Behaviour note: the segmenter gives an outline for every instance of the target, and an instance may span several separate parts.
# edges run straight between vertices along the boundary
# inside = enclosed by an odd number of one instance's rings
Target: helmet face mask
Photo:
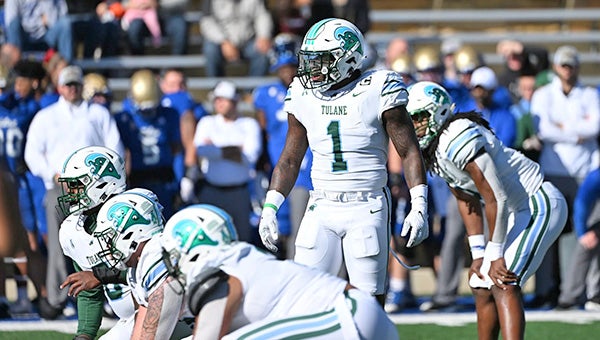
[[[108,200],[99,211],[97,219],[97,225],[94,235],[99,241],[102,250],[98,255],[105,264],[112,268],[124,269],[130,266],[129,261],[142,243],[148,240],[154,235],[162,232],[164,225],[160,207],[151,197],[131,191],[127,191]]]
[[[336,84],[350,77],[356,70],[360,70],[365,58],[365,44],[363,34],[351,23],[342,19],[325,19],[313,25],[305,36],[299,54],[298,77],[304,88],[322,91],[326,91]]]
[[[408,87],[409,97],[409,101],[407,105],[407,109],[413,121],[421,149],[427,148],[438,134],[443,123],[453,114],[454,108],[454,104],[448,92],[441,86],[435,83],[426,81],[421,81]]]
[[[231,217],[223,210],[214,206],[205,204],[196,204],[188,207],[174,214],[168,221],[161,239],[163,250],[163,260],[168,269],[171,276],[185,286],[185,277],[191,267],[201,265],[212,254],[238,240],[237,234]]]
[[[59,206],[64,214],[68,215],[72,213],[89,210],[106,201],[111,196],[125,191],[126,182],[125,165],[123,159],[115,152],[105,147],[93,146],[80,149],[71,155],[64,164],[62,172],[58,180],[59,184],[62,184],[62,195],[58,197]]]

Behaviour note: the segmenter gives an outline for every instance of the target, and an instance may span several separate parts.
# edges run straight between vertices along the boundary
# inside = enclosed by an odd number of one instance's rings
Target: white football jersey
[[[335,276],[326,274],[318,269],[301,265],[289,260],[281,261],[249,244],[244,242],[238,242],[233,245],[212,253],[200,263],[192,268],[187,274],[187,282],[189,286],[206,267],[218,267],[228,274],[238,278],[241,282],[243,288],[244,296],[242,303],[234,317],[234,327],[271,318],[307,314],[328,310],[334,307],[335,301],[339,294],[343,292],[347,282]],[[268,272],[262,271],[261,268],[268,268]]]
[[[128,283],[138,304],[147,307],[149,296],[166,280],[168,273],[166,266],[162,259],[162,247],[160,241],[161,234],[156,234],[146,244],[143,249],[138,263],[135,268],[130,268],[127,277]]]
[[[64,254],[72,259],[83,271],[91,271],[94,266],[103,263],[98,255],[102,250],[98,241],[94,236],[87,233],[84,228],[84,222],[88,216],[81,214],[70,214],[62,223],[59,230],[59,240]]]
[[[69,257],[80,267],[82,271],[91,271],[94,266],[102,264],[102,262],[98,255],[102,249],[96,237],[87,233],[84,228],[84,222],[87,216],[82,214],[71,214],[63,221],[59,230],[59,240],[64,254]],[[106,284],[103,288],[104,293],[115,314],[120,318],[125,318],[133,315],[135,308],[131,299],[131,291],[129,286],[118,284]]]
[[[493,161],[507,196],[507,203],[510,208],[514,208],[534,194],[540,187],[543,181],[543,177],[538,164],[532,161],[516,150],[504,146],[494,134],[482,126],[468,119],[458,119],[450,124],[447,129],[442,132],[436,152],[436,158],[439,164],[434,170],[439,176],[445,179],[450,186],[480,198],[480,196],[474,182],[464,168],[474,158],[483,147]]]
[[[375,70],[363,73],[357,80],[338,90],[323,93],[304,89],[299,80],[295,78],[288,90],[284,104],[284,111],[294,115],[299,122],[306,128],[309,146],[313,154],[313,161],[311,176],[315,189],[335,191],[370,191],[380,189],[386,185],[387,177],[386,167],[388,148],[388,136],[383,127],[382,114],[386,110],[407,104],[408,94],[399,74],[384,70]]]

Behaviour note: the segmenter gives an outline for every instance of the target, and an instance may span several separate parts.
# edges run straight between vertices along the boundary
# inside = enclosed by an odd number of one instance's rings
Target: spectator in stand
[[[477,110],[490,124],[499,140],[501,140],[506,147],[513,147],[516,135],[516,124],[515,119],[506,106],[506,104],[500,105],[494,101],[493,94],[499,87],[496,75],[492,69],[486,66],[484,66],[475,70],[472,75],[470,83],[471,87],[471,93],[477,105]]]
[[[67,269],[64,256],[59,243],[58,229],[64,217],[57,209],[57,199],[63,193],[57,181],[65,160],[73,151],[86,146],[94,145],[105,146],[117,151],[121,156],[124,151],[116,124],[108,110],[102,106],[85,102],[82,96],[83,79],[82,70],[76,66],[68,66],[61,71],[58,79],[59,101],[39,111],[33,119],[27,134],[27,142],[25,146],[25,162],[34,175],[42,177],[46,188],[46,195],[44,204],[46,212],[48,235],[47,245],[48,251],[48,260],[46,284],[48,295],[47,301],[42,298],[40,304],[45,304],[43,318],[52,319],[61,314],[67,299],[66,291],[59,290],[59,286],[67,276]]]
[[[496,47],[497,53],[503,56],[505,61],[503,72],[499,74],[498,81],[500,85],[508,89],[513,102],[519,101],[518,86],[518,79],[523,72],[532,73],[536,73],[546,70],[549,66],[548,51],[544,48],[533,46],[525,46],[520,41],[514,40],[503,40],[498,43]]]
[[[275,72],[279,78],[277,82],[259,87],[254,91],[254,106],[257,111],[257,118],[266,135],[266,147],[269,157],[270,168],[272,169],[277,162],[284,147],[288,126],[287,114],[283,110],[283,104],[287,90],[297,72],[298,61],[296,56],[300,43],[299,37],[284,33],[277,35],[274,39],[273,57],[272,61],[271,72]],[[312,153],[307,150],[295,184],[287,199],[279,209],[277,214],[278,226],[281,237],[279,243],[283,246],[279,248],[280,258],[294,259],[296,235],[309,198],[309,190],[313,190],[310,175],[310,171],[312,163]]]
[[[371,27],[371,22],[369,17],[370,9],[369,0],[329,0],[333,7],[334,17],[346,19],[351,22],[360,30],[363,35],[367,33]],[[315,3],[320,1],[311,1]]]
[[[163,94],[161,101],[161,105],[165,107],[171,107],[178,111],[180,122],[180,127],[183,149],[183,153],[177,153],[175,156],[175,174],[176,178],[180,184],[180,198],[184,204],[195,202],[197,200],[196,193],[196,186],[200,178],[200,171],[198,167],[198,160],[193,140],[197,123],[200,119],[208,114],[202,104],[195,101],[187,88],[187,79],[182,69],[169,68],[162,71],[160,77],[160,88]]]
[[[74,15],[72,24],[73,36],[75,42],[83,42],[83,58],[95,58],[115,56],[118,52],[120,31],[118,12],[114,6],[111,12],[109,3],[114,3],[120,6],[120,2],[115,1],[85,0],[87,1],[78,0],[76,1],[67,1],[69,10],[69,15]]]
[[[60,95],[59,90],[60,85],[58,84],[59,76],[61,72],[64,68],[68,66],[67,61],[58,53],[51,50],[46,53],[44,59],[43,64],[46,70],[48,76],[49,82],[45,88],[45,92],[40,99],[40,106],[42,109],[52,104],[56,103],[59,99]]]
[[[519,101],[511,106],[510,110],[516,121],[517,127],[515,143],[515,149],[521,152],[529,158],[537,162],[539,160],[539,156],[542,146],[541,142],[537,136],[537,132],[535,128],[531,111],[531,100],[535,89],[536,75],[524,73],[518,79],[518,85]]]
[[[384,58],[383,63],[380,67],[388,69],[393,69],[392,64],[400,58],[410,55],[410,47],[408,41],[403,38],[393,38],[388,44],[386,49]],[[411,61],[408,63],[410,64],[413,62]]]
[[[249,76],[263,76],[267,74],[269,66],[268,52],[270,52],[273,24],[271,16],[262,0],[205,0],[203,4],[203,16],[201,20],[201,31],[204,39],[203,52],[206,58],[206,75],[210,77],[225,77],[225,64],[244,59],[249,62]]]
[[[6,36],[7,38],[7,44],[15,46],[22,52],[32,50],[45,50],[52,48],[56,50],[69,62],[74,59],[73,46],[73,40],[71,20],[67,14],[67,4],[65,0],[6,0],[4,6],[5,22],[7,26]]]
[[[256,119],[241,116],[237,109],[239,98],[235,85],[229,81],[220,81],[212,93],[215,114],[204,117],[199,121],[195,132],[194,141],[198,155],[203,163],[202,169],[205,182],[199,194],[199,201],[219,207],[231,215],[238,228],[239,239],[249,242],[253,240],[253,230],[250,225],[250,193],[248,184],[251,179],[251,175],[262,149],[262,141],[260,127]]]
[[[130,94],[128,100],[129,104],[124,105],[124,110],[115,116],[116,122],[121,135],[126,152],[125,160],[128,165],[128,186],[148,189],[156,194],[164,208],[163,213],[167,220],[174,212],[174,201],[178,186],[173,167],[174,157],[182,148],[180,130],[179,115],[175,109],[160,105],[160,92],[157,78],[153,72],[147,69],[135,71],[131,78]]]
[[[537,89],[532,96],[531,110],[538,135],[543,144],[539,162],[547,180],[551,182],[563,193],[569,206],[569,219],[561,237],[560,248],[557,240],[546,256],[536,275],[535,298],[526,304],[531,307],[543,307],[547,308],[556,306],[561,280],[565,278],[567,264],[571,263],[575,245],[575,236],[572,232],[572,213],[573,201],[579,186],[591,170],[598,168],[600,159],[598,143],[600,128],[600,108],[599,95],[596,89],[582,85],[579,80],[580,65],[578,50],[572,46],[562,45],[555,51],[553,58],[553,70],[556,75],[550,83]],[[559,255],[562,259],[564,267],[559,264]]]
[[[137,55],[141,55],[145,53],[144,38],[150,35],[153,39],[153,43],[155,47],[160,46],[161,42],[160,36],[168,37],[171,44],[171,55],[183,55],[187,53],[189,33],[185,15],[190,0],[157,0],[139,0],[129,2],[140,2],[130,15],[125,12],[123,20],[129,24],[124,29],[127,33],[128,42],[132,54]],[[132,15],[132,13],[141,14],[140,10],[145,11],[145,19],[138,15]],[[153,12],[158,14],[158,26],[154,18]]]
[[[585,301],[584,308],[590,311],[600,311],[600,282],[597,271],[591,273],[592,279],[587,281],[593,284],[588,286],[586,291],[586,279],[590,273],[590,269],[593,264],[597,266],[600,259],[600,204],[600,168],[596,168],[588,174],[578,190],[574,200],[573,211],[573,217],[574,227],[578,242],[575,247],[571,262],[568,266],[568,275],[563,283],[558,302],[558,309],[566,309],[577,308]]]
[[[152,38],[152,43],[155,48],[159,47],[161,43],[161,34],[162,36],[157,10],[158,4],[156,0],[130,0],[126,6],[125,12],[121,20],[122,27],[126,31],[128,31],[130,23],[135,20],[141,20],[143,24],[146,27]],[[132,47],[132,54],[140,54],[136,47]],[[143,40],[136,43],[143,45]],[[131,37],[130,41],[137,37]]]
[[[455,60],[455,56],[461,48],[463,44],[459,39],[453,38],[447,38],[442,41],[440,48],[440,51],[442,55],[442,60],[444,67],[444,77],[446,81],[453,82],[458,82],[458,73],[456,67]]]

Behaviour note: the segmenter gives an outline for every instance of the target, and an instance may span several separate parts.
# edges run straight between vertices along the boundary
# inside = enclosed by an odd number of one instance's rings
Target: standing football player
[[[402,236],[410,235],[406,246],[413,247],[428,237],[427,212],[427,190],[425,169],[414,131],[405,107],[408,100],[407,92],[399,74],[388,70],[361,71],[367,47],[362,34],[353,24],[345,20],[330,18],[321,21],[312,26],[304,38],[300,49],[298,74],[290,86],[285,101],[283,110],[288,113],[288,129],[285,147],[275,167],[266,197],[259,227],[262,242],[274,252],[278,237],[276,213],[294,185],[306,151],[309,146],[313,154],[311,173],[314,189],[311,193],[295,244],[295,262],[319,268],[335,275],[340,269],[343,257],[351,285],[374,295],[383,305],[390,238],[390,193],[386,186],[387,176],[388,142],[390,138],[402,159],[406,180],[410,189],[412,209],[405,219]]]

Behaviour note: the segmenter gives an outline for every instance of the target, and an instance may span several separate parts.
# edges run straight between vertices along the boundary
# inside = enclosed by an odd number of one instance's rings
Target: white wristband
[[[428,186],[425,184],[420,184],[413,187],[409,189],[411,200],[411,204],[415,205],[418,204],[422,204],[426,206],[427,205],[428,191]]]
[[[270,208],[277,212],[279,208],[283,203],[285,199],[285,198],[282,194],[275,190],[270,190],[266,193],[265,202],[263,206],[263,209],[268,208]]]
[[[485,249],[485,257],[491,261],[494,261],[498,259],[503,257],[504,251],[504,244],[490,241],[487,245]]]
[[[483,258],[485,253],[485,239],[483,234],[478,234],[474,235],[468,236],[468,238],[472,259],[476,259]]]

